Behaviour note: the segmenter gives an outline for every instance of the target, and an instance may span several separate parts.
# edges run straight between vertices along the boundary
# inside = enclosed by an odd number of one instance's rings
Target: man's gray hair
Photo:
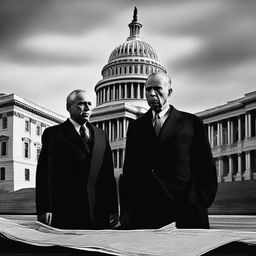
[[[159,71],[161,72],[155,72],[149,75],[146,81],[147,82],[151,77],[158,76],[163,77],[169,84],[171,89],[171,79],[169,75],[170,74],[168,74],[165,72]]]
[[[77,94],[82,92],[85,93],[86,93],[86,91],[82,89],[77,89],[73,91],[67,96],[66,101],[66,107],[68,111],[69,108],[72,104],[75,99]]]

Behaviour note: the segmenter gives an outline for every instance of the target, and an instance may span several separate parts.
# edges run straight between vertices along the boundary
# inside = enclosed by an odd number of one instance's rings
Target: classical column
[[[102,125],[102,129],[105,130],[105,122],[103,120]]]
[[[133,83],[130,83],[131,89],[131,98],[134,99],[134,88]]]
[[[217,146],[220,146],[221,144],[221,129],[220,122],[217,122]]]
[[[126,82],[124,85],[124,87],[125,93],[124,98],[127,99],[127,90],[128,90],[127,86],[128,86]]]
[[[107,100],[105,101],[110,101],[110,93],[111,87],[109,86],[105,89],[107,89]]]
[[[101,105],[103,103],[104,99],[103,91],[104,93],[103,88],[100,89],[101,93]]]
[[[241,181],[242,179],[242,157],[241,153],[238,153],[237,156],[238,165],[238,169],[235,179],[235,181]]]
[[[246,180],[250,180],[251,178],[251,158],[250,151],[248,151],[244,154],[246,154],[245,157],[246,158],[245,161],[246,159],[245,166],[245,171],[243,175],[244,179]]]
[[[113,95],[112,93],[113,97],[112,95],[114,101],[116,98],[115,91],[116,93],[116,87],[114,83],[113,88]]]
[[[119,99],[123,98],[122,97],[122,92],[121,87],[122,87],[120,83],[119,85]]]
[[[120,133],[120,129],[119,128],[120,122],[118,117],[117,122],[117,139],[121,138]]]
[[[224,123],[220,122],[220,145],[223,145],[223,124]]]
[[[120,168],[119,163],[119,150],[118,149],[116,150],[117,154],[117,168]]]
[[[208,130],[208,139],[211,147],[212,147],[211,140],[211,125],[209,124],[207,124]]]
[[[242,117],[238,116],[238,141],[241,141],[241,118]]]
[[[229,172],[227,178],[226,176],[226,181],[232,181],[233,175],[233,160],[231,155],[228,156],[229,162]]]
[[[112,141],[112,130],[111,127],[112,129],[112,124],[111,120],[109,120],[108,125],[108,130],[109,140]]]
[[[101,103],[101,89],[99,89],[99,106]]]
[[[126,137],[126,126],[127,128],[126,123],[126,119],[124,116],[122,124],[123,126],[123,138]]]
[[[218,182],[222,182],[223,180],[223,159],[220,157],[219,156],[218,163]]]
[[[245,117],[245,138],[249,137],[248,136],[248,116],[246,112]]]
[[[138,82],[137,84],[137,96],[138,100],[140,97],[139,84]]]
[[[103,103],[106,102],[106,88],[104,86],[103,91]]]
[[[210,143],[211,141],[211,146],[214,147],[214,126],[215,125],[211,124],[211,138]]]
[[[125,156],[125,147],[123,150],[123,162],[124,164]]]
[[[252,135],[251,130],[251,126],[252,128],[251,123],[251,113],[248,113],[248,137],[251,137],[251,133]]]
[[[230,120],[230,144],[234,143],[234,124],[233,120]]]
[[[229,119],[227,122],[227,130],[228,142],[227,140],[229,146],[230,143],[231,145],[231,130],[230,132],[231,128],[230,121]]]

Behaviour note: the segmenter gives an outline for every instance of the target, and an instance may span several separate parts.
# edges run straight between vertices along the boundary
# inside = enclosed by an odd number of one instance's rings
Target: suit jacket
[[[161,130],[158,139],[156,137],[152,123],[152,111],[150,110],[141,117],[130,124],[128,129],[126,147],[126,151],[124,167],[121,188],[121,214],[129,211],[130,217],[130,228],[158,228],[175,221],[178,228],[209,228],[207,209],[214,200],[217,188],[217,184],[216,169],[209,144],[202,121],[196,116],[188,113],[179,111],[171,106],[168,117]]]
[[[42,144],[43,144],[38,163],[36,175],[36,202],[37,214],[48,212],[53,212],[52,226],[62,228],[104,228],[109,227],[109,215],[113,213],[117,213],[117,200],[116,185],[114,176],[111,150],[105,132],[91,125],[90,128],[92,136],[91,148],[81,138],[70,121],[66,120],[65,122],[59,125],[47,128],[44,132],[42,138]]]

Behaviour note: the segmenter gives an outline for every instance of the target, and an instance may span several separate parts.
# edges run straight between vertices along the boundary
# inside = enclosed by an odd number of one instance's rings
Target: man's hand
[[[52,213],[48,212],[46,213],[44,213],[37,215],[37,220],[45,224],[50,226],[52,221]]]
[[[116,226],[118,222],[118,213],[113,213],[115,214],[110,214],[109,219],[110,224],[110,228],[112,228]]]

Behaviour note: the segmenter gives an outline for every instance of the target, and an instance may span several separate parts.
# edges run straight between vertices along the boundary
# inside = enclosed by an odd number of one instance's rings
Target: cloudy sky
[[[162,64],[171,75],[173,84],[173,93],[171,101],[177,108],[191,112],[196,112],[216,106],[241,97],[246,93],[256,90],[256,14],[256,1],[252,0],[165,0],[140,0],[136,1],[100,0],[0,0],[0,92],[7,93],[15,93],[56,112],[65,115],[65,98],[70,91],[76,88],[86,88],[95,100],[94,86],[101,78],[101,69],[105,65],[112,50],[117,46],[123,43],[129,35],[128,25],[132,19],[134,5],[138,7],[138,19],[143,25],[140,36],[155,49]]]

